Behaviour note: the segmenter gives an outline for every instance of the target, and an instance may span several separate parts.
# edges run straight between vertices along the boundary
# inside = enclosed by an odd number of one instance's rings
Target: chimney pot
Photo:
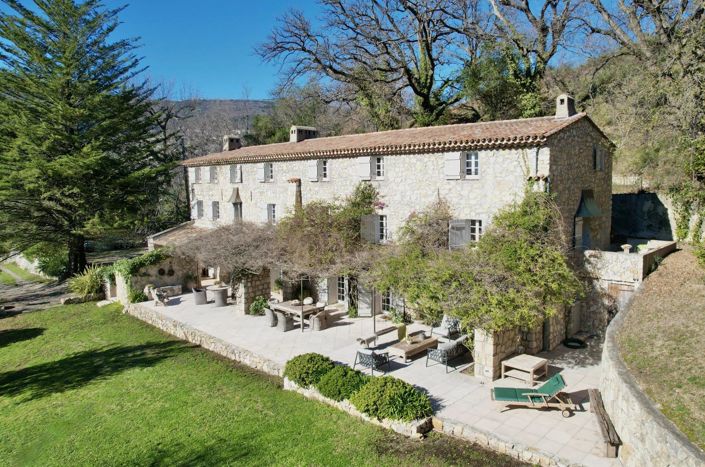
[[[318,137],[318,131],[315,127],[301,126],[293,125],[295,126],[291,126],[290,133],[290,142],[300,142],[305,140],[314,138]]]
[[[574,98],[566,94],[562,94],[557,97],[556,102],[556,109],[555,118],[566,118],[572,116],[576,114],[575,103]]]
[[[223,138],[223,143],[222,148],[223,152],[234,150],[238,149],[242,147],[240,135],[225,135]]]

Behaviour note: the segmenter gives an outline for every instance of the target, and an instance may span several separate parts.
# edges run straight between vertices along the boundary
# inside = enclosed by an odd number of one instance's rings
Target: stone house
[[[573,99],[565,94],[557,97],[555,116],[419,128],[319,138],[315,128],[292,126],[289,142],[243,147],[238,137],[225,137],[222,152],[186,160],[192,204],[192,221],[185,228],[200,229],[246,221],[275,222],[294,208],[296,186],[288,180],[300,177],[303,201],[328,200],[348,195],[360,181],[367,181],[377,187],[385,207],[364,222],[363,235],[368,240],[382,243],[394,240],[397,231],[411,213],[423,209],[440,196],[449,202],[456,219],[451,226],[451,242],[454,246],[478,240],[498,210],[521,199],[528,186],[554,193],[564,221],[564,232],[577,248],[607,249],[610,243],[612,158],[613,144],[586,114],[576,112]],[[322,299],[329,303],[346,302],[347,278],[330,278],[320,286]],[[360,290],[359,311],[361,315],[369,314],[371,306],[387,309],[394,301],[388,296],[377,296]],[[171,230],[168,235],[180,235]]]

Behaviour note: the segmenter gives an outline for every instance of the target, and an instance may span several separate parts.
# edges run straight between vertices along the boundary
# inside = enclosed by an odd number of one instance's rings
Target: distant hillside
[[[181,130],[185,137],[189,157],[194,157],[218,151],[221,149],[223,135],[239,132],[246,132],[250,129],[255,116],[269,113],[273,107],[273,101],[265,100],[203,100],[196,100],[172,102],[169,104],[179,111],[180,117],[175,123],[175,127]]]

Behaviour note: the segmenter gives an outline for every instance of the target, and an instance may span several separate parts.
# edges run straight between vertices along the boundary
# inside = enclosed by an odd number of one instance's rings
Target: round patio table
[[[228,286],[211,286],[207,288],[213,294],[215,305],[215,307],[222,307],[227,306],[227,296]]]

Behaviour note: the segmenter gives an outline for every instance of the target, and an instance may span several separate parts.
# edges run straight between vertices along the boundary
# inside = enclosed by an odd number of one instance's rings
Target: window
[[[235,202],[234,204],[233,202],[234,217],[234,221],[237,222],[241,222],[242,220],[243,213],[242,208],[242,202]]]
[[[273,167],[273,163],[269,162],[271,163],[265,163],[265,181],[270,182],[272,182],[274,179]]]
[[[479,177],[479,155],[476,151],[465,153],[464,166],[464,173],[466,178]]]
[[[384,168],[384,158],[382,157],[376,157],[375,160],[375,178],[379,179],[384,177],[385,173]]]
[[[387,216],[385,215],[379,215],[378,228],[378,238],[379,242],[384,242],[388,239],[387,222]]]
[[[269,223],[274,224],[276,223],[276,205],[274,204],[268,204],[267,207],[267,219]]]
[[[195,167],[194,174],[194,181],[195,183],[199,183],[202,181],[201,168],[202,167]]]
[[[328,180],[328,160],[321,160],[320,163],[320,172],[321,180],[325,180],[324,181]]]
[[[204,212],[203,201],[199,200],[198,200],[196,203],[196,210],[197,218],[199,219],[203,218],[204,215],[203,210]]]
[[[231,165],[230,168],[230,183],[241,183],[242,181],[242,166],[240,165]]]
[[[598,171],[603,171],[605,163],[605,153],[603,149],[597,145],[593,145],[592,153],[593,163],[593,170]]]
[[[472,219],[469,222],[469,234],[470,232],[469,238],[471,242],[478,242],[482,234],[482,220]]]
[[[210,172],[209,177],[210,183],[217,183],[218,181],[218,171],[217,173],[218,168],[215,166],[211,166],[210,168]]]
[[[391,292],[392,291],[386,290],[382,295],[382,300],[381,305],[383,313],[384,312],[389,312],[393,307],[393,298]]]
[[[217,201],[213,201],[212,204],[212,220],[218,220],[220,216],[220,209],[219,202]]]
[[[340,302],[344,302],[345,300],[345,277],[340,275],[337,279],[337,301]]]

